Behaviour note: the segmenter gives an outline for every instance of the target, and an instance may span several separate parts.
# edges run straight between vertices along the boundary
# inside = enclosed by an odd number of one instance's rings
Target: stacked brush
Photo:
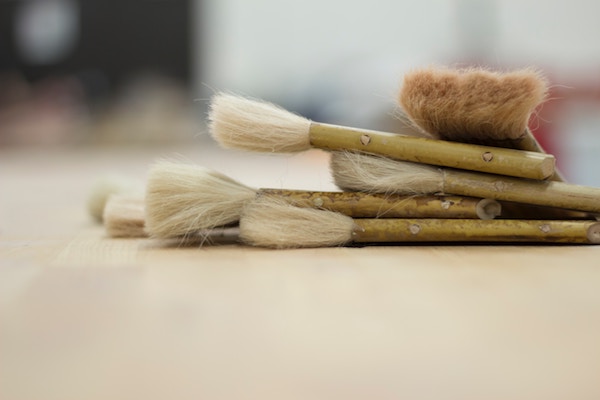
[[[210,135],[223,147],[263,152],[298,152],[313,148],[331,151],[331,173],[341,192],[319,192],[251,188],[224,175],[198,166],[161,161],[151,168],[146,190],[145,207],[144,232],[156,238],[209,238],[211,234],[221,235],[224,229],[234,229],[244,244],[276,248],[337,246],[352,243],[477,242],[580,243],[600,244],[600,225],[592,215],[600,212],[600,189],[565,183],[555,169],[554,156],[543,152],[528,128],[529,117],[546,96],[546,84],[536,71],[526,70],[503,74],[480,70],[453,70],[427,68],[406,74],[398,100],[408,119],[424,133],[422,138],[318,123],[289,112],[273,104],[227,94],[216,94],[212,101],[209,114]]]

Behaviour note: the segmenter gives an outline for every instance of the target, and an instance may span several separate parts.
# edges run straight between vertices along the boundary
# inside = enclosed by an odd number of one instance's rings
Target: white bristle
[[[145,223],[145,215],[144,198],[140,195],[124,195],[114,194],[109,197],[105,207],[103,216],[104,224],[107,234],[111,237],[127,237],[131,238],[140,237],[145,237],[146,233],[144,229]]]
[[[116,174],[114,175],[108,175],[98,179],[93,185],[90,191],[87,202],[88,213],[98,222],[102,222],[105,205],[109,197],[114,194],[128,194],[140,192],[143,192],[140,183],[134,180]]]
[[[244,204],[255,197],[256,191],[220,173],[199,166],[163,161],[155,164],[150,170],[147,184],[146,199],[146,229],[154,237],[164,238],[184,236],[196,233],[202,230],[209,229],[237,222]]]
[[[221,93],[214,96],[210,105],[209,122],[210,133],[215,140],[224,147],[263,152],[298,152],[310,149],[309,132],[311,121],[271,103],[249,99],[229,94]]]
[[[338,246],[348,243],[352,240],[352,233],[355,225],[352,218],[335,212],[306,208],[299,208],[278,199],[266,196],[260,197],[246,205],[240,220],[240,236],[244,242],[256,246],[275,248],[315,247]]]
[[[342,189],[382,193],[415,194],[435,194],[443,191],[443,176],[439,169],[428,165],[397,161],[382,157],[349,152],[333,152],[331,159],[331,170],[336,184]]]

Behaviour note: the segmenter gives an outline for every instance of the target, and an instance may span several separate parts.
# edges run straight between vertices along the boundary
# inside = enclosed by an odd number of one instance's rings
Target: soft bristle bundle
[[[274,104],[245,98],[229,94],[221,93],[214,96],[211,103],[209,114],[209,130],[214,139],[224,147],[261,152],[297,152],[306,150],[310,148],[309,136],[310,120],[290,112]]]
[[[412,71],[405,75],[399,97],[399,103],[413,123],[429,134],[446,140],[484,143],[490,140],[511,140],[521,138],[526,131],[530,116],[547,95],[547,83],[538,71],[527,69],[504,73],[490,71],[482,69],[472,69],[458,70],[431,67]]]
[[[345,190],[353,190],[377,193],[420,194],[438,193],[443,191],[443,177],[438,168],[427,165],[393,160],[384,157],[348,152],[333,152],[331,159],[331,169],[334,180],[338,187]]]
[[[144,200],[143,196],[131,195],[121,195],[115,194],[110,196],[105,206],[103,216],[104,224],[107,234],[111,237],[124,237],[133,238],[146,236],[145,228],[145,213]]]
[[[351,241],[354,224],[352,218],[335,212],[306,208],[299,208],[279,199],[265,196],[248,203],[244,209],[240,222],[240,236],[244,242],[256,246],[275,248],[322,247],[343,245]]]
[[[242,209],[245,203],[255,197],[256,193],[254,189],[245,186],[222,174],[199,166],[164,161],[156,164],[150,169],[147,185],[146,200],[146,226],[149,233],[153,236],[163,238],[185,236],[206,229],[210,229],[238,221]]]
[[[103,222],[103,214],[107,201],[111,195],[118,194],[126,194],[130,193],[143,192],[140,188],[139,182],[117,175],[110,175],[97,180],[94,184],[89,195],[87,204],[89,214],[98,222]]]

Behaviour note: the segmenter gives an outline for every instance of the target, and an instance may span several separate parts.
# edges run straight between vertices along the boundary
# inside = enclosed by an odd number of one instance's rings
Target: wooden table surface
[[[0,149],[0,399],[308,399],[472,399],[600,399],[600,246],[389,246],[275,251],[234,245],[197,248],[169,246],[147,239],[110,239],[86,213],[85,204],[92,183],[102,174],[117,173],[143,181],[148,166],[155,158],[179,156],[217,169],[254,187],[331,188],[326,156],[316,151],[294,156],[273,157],[223,152],[206,143],[178,148],[165,147]]]

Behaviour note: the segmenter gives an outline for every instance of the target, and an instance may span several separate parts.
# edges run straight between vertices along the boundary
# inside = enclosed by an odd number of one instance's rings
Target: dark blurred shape
[[[173,140],[182,136],[191,136],[188,89],[192,80],[191,17],[192,0],[0,0],[0,127],[0,145],[37,144],[149,142]]]
[[[21,1],[0,1],[0,73],[19,72],[27,82],[34,84],[47,78],[68,76],[80,80],[88,99],[93,100],[102,99],[111,95],[121,86],[140,73],[151,73],[168,77],[187,85],[191,81],[190,32],[190,16],[191,0],[19,0]]]

